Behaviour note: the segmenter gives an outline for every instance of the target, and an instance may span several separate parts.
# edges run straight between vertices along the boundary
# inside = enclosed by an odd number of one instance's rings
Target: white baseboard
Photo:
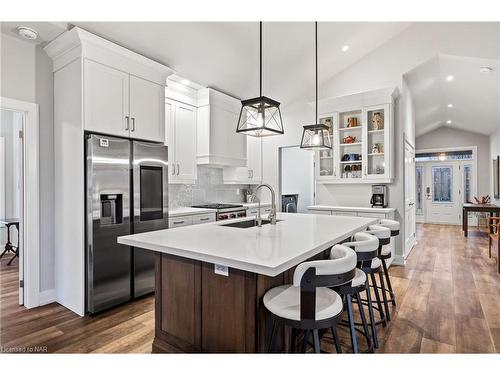
[[[39,301],[40,306],[52,303],[56,301],[56,290],[54,289],[49,289],[51,290],[47,290],[40,292],[39,297]]]

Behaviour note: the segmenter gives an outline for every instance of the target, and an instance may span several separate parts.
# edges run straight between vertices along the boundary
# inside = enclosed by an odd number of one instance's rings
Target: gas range
[[[196,208],[212,209],[217,210],[216,217],[217,221],[237,218],[246,217],[246,209],[241,205],[235,204],[231,204],[213,203],[215,204],[196,205],[191,207]]]

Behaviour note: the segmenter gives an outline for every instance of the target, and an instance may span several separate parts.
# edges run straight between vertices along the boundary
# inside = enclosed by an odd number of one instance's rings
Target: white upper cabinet
[[[197,176],[196,159],[196,146],[197,108],[193,106],[179,102],[170,99],[166,99],[165,104],[167,140],[165,144],[168,146],[170,172],[169,179],[169,183],[181,183],[194,184]]]
[[[223,173],[224,183],[231,184],[258,184],[262,183],[262,138],[247,136],[247,165],[244,167],[224,167]]]
[[[130,101],[130,137],[145,140],[161,142],[165,142],[164,101],[165,90],[163,86],[135,76],[130,75],[129,89]]]
[[[85,80],[84,87],[84,102],[85,130],[127,137],[129,136],[129,74],[89,60],[85,60],[84,73]]]
[[[394,167],[393,163],[394,151],[393,131],[394,125],[394,99],[398,92],[393,89],[382,89],[369,92],[357,94],[346,97],[326,99],[322,105],[333,110],[319,115],[318,121],[328,126],[333,148],[332,150],[321,150],[316,152],[315,166],[316,172],[316,182],[321,183],[341,184],[346,183],[392,183],[394,176]]]
[[[247,143],[246,136],[241,134],[235,133],[241,107],[241,101],[212,89],[207,88],[198,91],[198,97],[197,158],[197,164],[220,166],[246,167],[247,163]]]

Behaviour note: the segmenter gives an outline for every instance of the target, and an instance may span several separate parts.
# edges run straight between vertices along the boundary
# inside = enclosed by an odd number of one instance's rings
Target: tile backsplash
[[[213,203],[234,203],[243,202],[245,198],[244,194],[244,190],[249,189],[250,185],[225,185],[223,182],[222,168],[215,168],[203,166],[197,166],[197,179],[196,184],[169,184],[169,206],[171,209],[179,207],[183,207],[202,204]]]

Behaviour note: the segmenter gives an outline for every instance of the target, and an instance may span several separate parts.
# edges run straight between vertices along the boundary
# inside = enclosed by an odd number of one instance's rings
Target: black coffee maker
[[[387,207],[387,186],[385,185],[372,185],[372,196],[370,202],[370,203],[373,207],[380,207],[384,208]]]

